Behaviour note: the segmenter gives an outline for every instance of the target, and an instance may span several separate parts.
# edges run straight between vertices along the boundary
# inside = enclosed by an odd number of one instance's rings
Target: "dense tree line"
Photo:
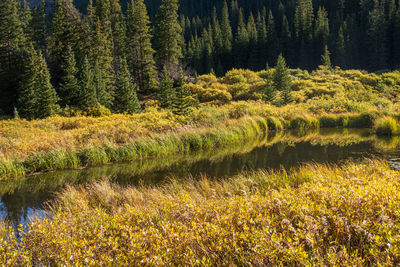
[[[96,0],[95,5],[91,0],[84,15],[74,7],[72,0],[56,0],[51,14],[47,14],[45,1],[31,9],[27,2],[20,3],[16,0],[1,0],[0,5],[0,112],[11,115],[14,110],[15,115],[30,119],[47,117],[57,113],[62,109],[84,111],[89,113],[98,110],[111,110],[122,113],[136,113],[142,111],[137,92],[143,95],[155,94],[159,89],[158,80],[158,72],[165,69],[165,77],[178,76],[179,62],[183,55],[183,39],[181,26],[178,21],[178,0],[163,0],[159,8],[154,25],[154,36],[146,6],[143,0],[131,0],[124,13],[118,0]],[[174,97],[167,95],[173,102],[172,111],[182,115],[188,108],[185,97]],[[184,78],[181,74],[176,83],[171,85],[171,90],[180,92]]]
[[[321,64],[372,70],[394,69],[400,67],[400,8],[398,0],[343,0],[337,1],[313,0],[288,0],[276,1],[252,0],[250,5],[246,0],[179,0],[57,0],[49,7],[44,0],[39,4],[30,6],[26,1],[22,3],[18,0],[1,0],[0,5],[0,112],[7,114],[14,112],[26,118],[40,118],[53,114],[66,107],[87,110],[103,107],[119,112],[131,113],[141,111],[138,95],[157,95],[161,105],[181,114],[186,113],[180,108],[189,106],[190,92],[182,91],[183,74],[179,70],[180,66],[194,73],[204,73],[213,72],[220,76],[233,67],[259,70],[275,64],[281,54],[279,65],[312,69]]]
[[[278,56],[281,52],[291,67],[297,67],[305,69],[313,69],[322,63],[320,56],[327,53],[331,54],[332,64],[344,68],[366,69],[372,71],[400,68],[400,13],[399,0],[343,0],[337,1],[311,0],[264,1],[252,0],[250,5],[247,1],[235,0],[214,1],[217,8],[209,8],[209,16],[191,18],[181,16],[181,23],[187,43],[187,48],[185,52],[185,61],[200,73],[207,73],[211,71],[222,74],[233,67],[249,68],[255,70],[264,69],[267,64],[274,65]],[[194,6],[199,2],[211,2],[209,1],[192,1]]]

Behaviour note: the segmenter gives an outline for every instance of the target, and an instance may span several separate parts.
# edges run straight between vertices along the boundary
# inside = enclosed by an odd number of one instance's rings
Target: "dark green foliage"
[[[112,107],[113,98],[112,96],[108,91],[105,82],[103,78],[101,69],[99,64],[96,60],[93,70],[93,86],[95,87],[96,91],[97,100],[99,104],[105,107],[110,108]]]
[[[173,87],[173,81],[169,75],[166,67],[165,66],[162,74],[161,77],[160,86],[159,84],[158,98],[160,103],[160,107],[162,108],[169,109],[173,110],[173,104],[175,100],[175,95],[176,93],[174,88]]]
[[[162,66],[166,65],[169,69],[174,65],[178,64],[179,59],[182,57],[181,41],[181,35],[182,31],[181,27],[178,22],[178,0],[162,0],[162,3],[160,7],[156,17],[156,21],[154,33],[154,44],[156,52],[156,58],[158,66]]]
[[[38,74],[36,84],[35,83],[36,89],[36,100],[37,98],[36,107],[36,118],[45,118],[51,116],[55,114],[59,111],[59,107],[57,103],[59,99],[54,88],[53,87],[50,82],[50,74],[48,70],[46,62],[43,57],[41,53],[39,53],[38,62]]]
[[[263,99],[267,102],[273,102],[276,98],[277,91],[276,88],[273,83],[269,81],[265,81],[265,84],[263,90]]]
[[[77,77],[78,71],[76,64],[75,57],[74,53],[70,47],[68,47],[66,55],[64,57],[64,61],[62,65],[62,69],[63,73],[62,80],[59,89],[62,102],[61,102],[63,106],[72,106],[76,105],[79,101],[80,92],[81,88]]]
[[[184,78],[182,69],[181,68],[177,84],[177,86],[175,90],[176,91],[173,103],[173,110],[175,114],[183,116],[183,115],[187,115],[190,111],[190,107],[193,105],[193,101],[192,96],[190,89],[185,86]]]
[[[20,117],[28,119],[32,119],[35,117],[37,108],[37,99],[36,94],[38,74],[38,66],[39,62],[37,54],[32,45],[31,44],[27,52],[27,57],[25,61],[25,69],[20,85],[18,95],[18,112]]]
[[[85,57],[84,60],[81,71],[80,79],[81,87],[81,92],[79,96],[79,107],[83,110],[87,110],[91,108],[97,107],[98,104],[96,92],[96,86],[95,86],[93,70],[91,68],[89,61],[87,57]]]
[[[321,61],[322,65],[327,67],[330,68],[333,66],[331,64],[330,53],[327,46],[326,44],[324,51],[324,52],[321,57]]]
[[[26,38],[23,29],[23,23],[21,19],[21,9],[20,2],[15,0],[1,0],[0,3],[0,109],[9,114],[12,114],[14,104],[16,101],[17,93],[17,89],[19,86],[19,81],[24,70],[22,61],[26,43]]]
[[[136,87],[132,80],[131,76],[128,69],[127,63],[125,59],[121,59],[119,62],[119,68],[117,76],[116,89],[114,106],[116,111],[122,113],[127,113],[129,114],[138,113],[142,110],[138,99],[136,91]]]
[[[156,84],[155,75],[156,77],[155,64],[153,58],[154,50],[152,49],[151,42],[152,35],[151,35],[149,26],[150,22],[147,13],[146,7],[143,0],[138,0],[133,2],[128,6],[127,15],[127,57],[129,65],[129,69],[135,78],[136,83],[139,87],[140,92],[148,93],[154,91]]]
[[[282,55],[279,55],[275,69],[275,72],[273,78],[273,85],[274,83],[275,90],[283,92],[282,93],[282,99],[284,104],[286,104],[292,101],[293,100],[291,94],[291,78],[288,70],[286,64],[286,62]]]

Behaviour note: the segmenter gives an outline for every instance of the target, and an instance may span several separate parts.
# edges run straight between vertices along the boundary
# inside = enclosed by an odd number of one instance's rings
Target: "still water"
[[[191,176],[195,178],[205,175],[212,178],[221,179],[232,176],[241,172],[262,169],[277,169],[284,168],[289,170],[300,165],[314,162],[323,163],[339,164],[350,160],[354,161],[374,157],[387,158],[394,168],[400,165],[400,137],[384,138],[378,138],[367,129],[358,130],[340,129],[323,129],[314,131],[298,131],[273,134],[262,140],[255,140],[243,144],[182,155],[176,155],[165,157],[148,159],[122,164],[115,164],[78,170],[60,171],[34,175],[9,181],[0,181],[0,217],[12,223],[15,227],[20,224],[26,224],[32,216],[42,217],[47,204],[55,197],[55,193],[70,185],[85,184],[103,179],[108,179],[122,185],[155,185],[167,182],[171,177],[180,178]]]

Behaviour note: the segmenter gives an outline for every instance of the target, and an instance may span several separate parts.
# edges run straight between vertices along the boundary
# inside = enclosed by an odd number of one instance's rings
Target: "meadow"
[[[292,97],[295,101],[288,105],[283,105],[279,91],[273,101],[263,101],[263,89],[273,76],[274,69],[258,72],[246,70],[232,70],[223,77],[218,78],[211,74],[197,77],[186,85],[192,92],[199,103],[187,116],[178,116],[169,111],[159,108],[157,100],[151,100],[144,103],[145,109],[143,113],[131,115],[116,114],[97,117],[72,114],[70,110],[63,110],[60,115],[41,120],[33,120],[9,119],[0,121],[0,175],[1,179],[12,178],[31,173],[61,169],[80,168],[86,166],[133,160],[169,154],[180,153],[217,146],[226,146],[239,141],[247,140],[264,135],[271,131],[280,131],[286,129],[303,129],[335,127],[354,128],[373,128],[378,135],[393,135],[400,134],[400,103],[400,72],[384,73],[380,75],[353,70],[344,71],[339,69],[332,70],[322,67],[310,73],[302,70],[291,70],[292,80]]]
[[[360,163],[347,163],[341,166],[334,166],[310,164],[289,172],[283,171],[259,171],[244,173],[226,180],[211,180],[206,177],[199,179],[172,180],[163,186],[121,187],[106,180],[85,186],[69,187],[61,192],[49,208],[50,219],[39,219],[32,221],[18,243],[13,230],[3,223],[0,229],[0,263],[7,265],[69,265],[73,266],[88,265],[104,266],[161,265],[257,265],[283,266],[288,265],[393,266],[399,263],[400,252],[398,204],[400,200],[399,182],[400,172],[391,170],[385,161],[371,160]]]

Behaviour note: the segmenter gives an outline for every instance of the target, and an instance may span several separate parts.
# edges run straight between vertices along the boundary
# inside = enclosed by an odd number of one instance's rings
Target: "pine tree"
[[[127,39],[128,45],[127,51],[129,68],[135,79],[136,83],[141,91],[147,93],[154,91],[156,84],[156,78],[155,64],[153,57],[155,51],[152,49],[151,42],[152,35],[151,35],[149,26],[150,22],[149,18],[147,14],[147,10],[143,0],[138,0],[134,3],[133,1],[128,7],[127,14]]]
[[[78,103],[79,99],[80,89],[81,89],[77,78],[78,70],[76,66],[75,56],[74,53],[69,46],[66,53],[64,57],[64,61],[62,65],[63,75],[61,80],[60,89],[59,89],[62,102],[61,102],[63,106],[74,106]]]
[[[45,118],[53,115],[57,113],[59,109],[59,107],[57,103],[59,99],[54,88],[53,87],[50,82],[50,74],[48,70],[46,62],[43,57],[41,53],[39,53],[38,70],[38,75],[35,84],[37,92],[36,94],[37,98],[36,107],[36,118]]]
[[[14,0],[1,0],[0,3],[0,88],[1,86],[0,95],[0,109],[9,114],[12,114],[14,104],[16,100],[20,77],[23,71],[23,55],[26,48],[26,38],[23,29],[23,24],[21,20],[21,7],[18,1]]]
[[[278,47],[276,30],[275,25],[274,18],[272,14],[272,10],[271,12],[270,10],[268,18],[267,31],[267,39],[266,43],[268,54],[268,62],[271,63],[275,62],[277,57],[276,56],[278,52]]]
[[[288,69],[286,65],[286,61],[282,55],[279,55],[275,69],[275,71],[273,79],[274,86],[276,91],[281,91],[282,93],[283,99],[283,103],[286,104],[292,101],[291,92],[291,78]]]
[[[273,83],[267,80],[266,79],[265,84],[263,90],[263,97],[264,101],[269,102],[273,102],[276,98],[277,91]]]
[[[290,29],[288,20],[286,16],[284,16],[283,19],[281,30],[281,48],[283,56],[286,58],[290,65],[291,62],[292,64],[293,58],[293,46],[291,30]]]
[[[394,22],[393,39],[393,60],[394,64],[393,65],[398,68],[400,68],[400,7],[399,7],[394,18]]]
[[[180,69],[180,72],[179,77],[177,83],[176,92],[173,105],[174,109],[173,110],[176,115],[180,115],[182,116],[186,115],[190,112],[190,108],[192,105],[192,97],[190,89],[185,86],[184,78],[182,69]]]
[[[98,106],[95,83],[94,82],[94,77],[92,69],[87,56],[84,59],[81,71],[80,79],[81,85],[81,92],[79,98],[79,107],[83,110],[87,110],[91,108],[94,108]]]
[[[86,50],[87,43],[85,41],[85,32],[83,23],[82,23],[80,14],[73,5],[72,0],[56,0],[50,29],[50,34],[47,39],[48,47],[48,51],[53,72],[57,75],[54,78],[57,83],[60,79],[59,74],[61,73],[60,66],[68,46],[73,50],[77,59],[83,57]]]
[[[321,62],[323,66],[330,68],[333,66],[331,64],[330,53],[328,49],[328,47],[326,44],[325,47],[324,52],[321,57]]]
[[[141,110],[140,104],[137,96],[135,84],[132,81],[131,76],[128,69],[127,63],[125,59],[120,59],[119,63],[120,65],[117,77],[116,88],[115,100],[114,104],[116,112],[132,114],[135,113],[139,113]]]
[[[31,119],[35,118],[36,113],[37,99],[36,93],[37,85],[39,60],[36,52],[31,43],[27,52],[27,58],[25,61],[25,70],[21,80],[18,95],[18,113],[22,118]]]
[[[113,98],[112,96],[107,90],[106,84],[104,80],[102,75],[102,71],[99,63],[96,60],[93,70],[93,84],[96,90],[97,102],[103,106],[108,107],[106,108],[111,109],[113,102]]]
[[[45,2],[46,1],[42,0],[40,5],[35,7],[33,10],[32,22],[33,32],[33,39],[36,46],[39,50],[45,50],[46,46],[46,34],[47,36],[46,27],[46,19],[45,6]]]
[[[336,41],[335,59],[334,64],[343,68],[346,67],[346,63],[345,54],[346,54],[345,41],[343,26],[342,25],[339,29]]]
[[[234,52],[236,60],[235,65],[235,66],[239,68],[243,68],[246,66],[248,58],[249,38],[245,22],[244,21],[243,11],[244,10],[240,9],[239,13],[237,30],[234,47]]]
[[[221,54],[222,61],[224,65],[224,70],[226,70],[232,67],[231,53],[232,51],[232,37],[233,39],[231,24],[229,17],[229,13],[228,6],[226,0],[224,0],[221,17],[221,24],[222,42],[223,48]]]
[[[170,68],[174,65],[178,64],[179,59],[182,57],[182,52],[180,43],[181,41],[181,34],[182,30],[178,22],[178,0],[162,0],[162,3],[160,7],[156,16],[156,21],[154,33],[154,45],[156,52],[155,56],[158,66],[161,67],[165,65]]]
[[[114,81],[114,73],[113,62],[114,58],[113,53],[113,46],[112,41],[109,36],[108,29],[104,29],[103,24],[99,18],[97,18],[95,23],[95,27],[92,38],[90,57],[90,63],[93,67],[97,61],[98,62],[98,66],[108,94],[112,94],[114,90],[115,86]],[[110,24],[106,23],[104,24],[109,26],[110,28]]]
[[[323,9],[322,6],[318,11],[315,25],[314,42],[315,42],[314,46],[315,52],[319,54],[323,54],[326,46],[328,45],[328,41],[330,33],[329,29],[329,25],[328,14],[324,7]]]
[[[160,107],[163,108],[172,110],[173,109],[173,105],[175,101],[175,90],[173,87],[173,82],[168,73],[168,71],[166,67],[164,67],[163,72],[161,76],[161,79],[158,92],[158,98],[160,103]]]

